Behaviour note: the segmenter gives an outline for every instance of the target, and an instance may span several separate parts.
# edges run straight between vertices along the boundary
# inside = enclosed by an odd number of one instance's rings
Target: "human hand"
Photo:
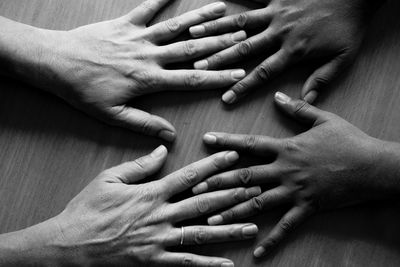
[[[166,248],[181,245],[198,245],[208,243],[254,238],[258,230],[255,224],[239,224],[220,226],[185,226],[183,236],[180,228],[174,227],[176,223],[204,215],[249,199],[261,193],[260,187],[230,189],[199,195],[173,203],[167,201],[173,196],[192,187],[214,173],[222,170],[234,164],[238,158],[238,153],[231,151],[218,153],[187,166],[159,180],[146,183],[139,183],[143,179],[152,175],[161,168],[167,156],[167,149],[162,146],[149,155],[104,171],[70,202],[62,213],[51,220],[46,229],[57,229],[56,233],[51,236],[55,237],[46,243],[47,251],[61,251],[64,262],[86,266],[100,264],[139,266],[147,264],[161,266],[233,266],[232,262],[226,259],[166,251]]]
[[[40,68],[39,85],[58,95],[77,108],[110,124],[125,127],[132,130],[159,137],[172,142],[176,136],[176,131],[170,123],[162,118],[128,106],[129,101],[139,96],[165,90],[193,90],[214,89],[228,86],[238,81],[245,76],[244,70],[209,71],[182,69],[166,69],[166,64],[188,61],[229,47],[246,38],[246,34],[243,30],[233,34],[225,34],[220,36],[172,43],[168,43],[191,26],[223,15],[227,6],[223,2],[217,2],[160,23],[147,27],[146,25],[163,6],[171,0],[148,0],[125,16],[112,20],[88,25],[69,31],[53,31],[43,30],[42,34],[44,39],[50,42],[48,52],[44,54],[42,61],[46,62],[47,68]]]
[[[210,225],[228,223],[235,220],[248,217],[280,205],[293,205],[290,209],[259,245],[254,253],[256,257],[260,257],[267,253],[283,240],[286,236],[311,215],[318,211],[341,207],[368,200],[398,195],[399,155],[400,145],[381,141],[371,137],[341,118],[331,113],[320,110],[301,100],[292,100],[287,96],[278,92],[275,99],[279,107],[298,120],[312,125],[311,129],[295,137],[280,139],[264,136],[238,135],[223,133],[208,133],[203,137],[206,144],[219,148],[241,150],[264,157],[276,159],[271,163],[227,172],[215,175],[194,187],[193,192],[197,194],[215,190],[247,185],[267,185],[268,189],[260,195],[208,219]]]
[[[222,100],[229,104],[234,103],[254,89],[278,75],[291,66],[300,62],[311,61],[318,61],[320,65],[306,81],[301,92],[301,97],[310,103],[315,100],[319,92],[341,72],[348,65],[352,62],[360,46],[367,25],[367,21],[371,16],[372,11],[376,9],[377,3],[373,1],[361,0],[348,1],[344,0],[264,0],[265,8],[225,17],[189,28],[193,37],[200,37],[240,29],[262,29],[261,32],[234,46],[217,53],[203,60],[196,62],[194,66],[198,69],[216,69],[228,64],[247,59],[250,55],[258,55],[268,50],[269,56],[245,78],[238,82],[223,95]]]

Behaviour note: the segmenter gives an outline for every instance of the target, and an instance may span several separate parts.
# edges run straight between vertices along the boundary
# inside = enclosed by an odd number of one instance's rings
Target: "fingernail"
[[[309,94],[308,92],[304,98],[304,100],[310,104],[312,104],[316,99],[318,95],[318,92],[313,90],[309,92]]]
[[[208,187],[208,184],[204,182],[203,182],[199,184],[194,187],[193,186],[192,192],[195,194],[199,194],[207,191]]]
[[[254,256],[258,258],[261,257],[265,254],[265,250],[264,248],[260,246],[261,247],[256,248],[256,250],[254,252]]]
[[[212,145],[217,143],[217,137],[213,135],[209,134],[205,134],[203,138],[203,141],[207,144]]]
[[[229,152],[225,155],[225,159],[229,162],[232,163],[238,160],[239,156],[237,152],[233,151],[230,152]]]
[[[232,40],[235,42],[237,42],[245,40],[247,37],[247,35],[245,31],[240,31],[238,32],[237,32],[233,34],[232,35]]]
[[[234,267],[234,263],[230,262],[223,262],[221,265],[221,267]]]
[[[164,156],[167,151],[167,148],[164,146],[162,145],[160,146],[154,150],[151,154],[153,155],[151,156],[159,157]]]
[[[280,102],[281,104],[285,104],[289,102],[291,99],[290,97],[285,94],[280,92],[277,92],[276,91],[275,96],[276,101]]]
[[[255,236],[258,232],[258,227],[255,225],[250,225],[246,226],[242,228],[242,232],[243,236],[251,237]]]
[[[177,135],[173,132],[168,130],[163,130],[157,135],[161,138],[169,142],[171,142],[175,140],[176,136]]]
[[[211,225],[217,225],[222,223],[223,221],[223,217],[220,215],[216,215],[211,217],[208,219],[208,224]]]
[[[213,12],[217,14],[220,14],[225,12],[226,10],[226,4],[222,2],[217,2],[219,3],[214,3],[212,7]]]
[[[228,103],[226,104],[230,104],[233,103],[236,99],[237,98],[235,93],[233,91],[229,91],[225,93],[222,97],[223,102]]]
[[[247,189],[246,188],[246,192],[245,190],[247,197],[248,195],[248,198],[254,197],[260,195],[262,191],[261,192],[261,187],[257,186],[259,187],[254,187]]]
[[[208,68],[208,61],[206,60],[201,60],[194,63],[194,68],[196,69],[203,70],[207,70]]]
[[[245,71],[241,69],[242,70],[236,70],[231,72],[231,74],[232,78],[238,80],[242,79],[246,76],[246,72]]]
[[[205,27],[201,25],[196,25],[198,26],[194,26],[189,29],[190,32],[193,37],[198,37],[204,35],[206,31]]]

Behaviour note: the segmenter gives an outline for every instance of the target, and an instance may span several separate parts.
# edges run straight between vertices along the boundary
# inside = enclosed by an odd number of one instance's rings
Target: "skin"
[[[166,69],[167,64],[190,61],[204,55],[216,52],[231,46],[246,38],[246,33],[242,31],[212,37],[173,43],[173,39],[193,25],[223,16],[227,6],[221,2],[217,2],[160,23],[150,26],[146,26],[154,17],[171,0],[147,0],[128,14],[116,19],[88,25],[68,31],[60,31],[41,29],[19,23],[0,17],[0,61],[2,73],[23,80],[60,97],[75,107],[99,119],[108,123],[172,141],[176,138],[176,130],[169,122],[162,118],[134,108],[128,105],[129,101],[142,95],[168,90],[194,90],[215,89],[232,85],[246,75],[243,69],[216,71],[210,71],[187,69]]]
[[[368,22],[377,8],[383,1],[355,0],[265,0],[260,2],[264,4],[264,8],[222,18],[191,27],[190,31],[193,37],[208,36],[239,29],[252,30],[258,32],[246,40],[232,47],[228,48],[194,64],[196,69],[217,69],[231,63],[239,62],[255,55],[259,56],[265,54],[263,61],[243,79],[235,84],[223,95],[222,100],[229,104],[234,103],[256,88],[266,83],[292,66],[299,63],[312,61],[318,63],[318,67],[309,77],[302,88],[301,97],[310,103],[316,99],[319,93],[353,61],[362,41]]]
[[[379,140],[368,135],[338,116],[310,105],[303,100],[293,100],[288,96],[278,92],[275,96],[275,103],[289,115],[301,122],[312,126],[309,130],[295,137],[280,139],[264,136],[239,135],[224,133],[207,133],[204,137],[205,143],[217,148],[233,149],[264,157],[270,161],[271,157],[275,159],[272,163],[235,170],[215,175],[192,189],[196,194],[240,186],[251,186],[260,185],[267,186],[266,190],[258,196],[212,217],[208,219],[209,225],[217,225],[230,222],[257,214],[282,205],[291,207],[267,236],[257,247],[254,252],[255,257],[261,257],[269,253],[273,249],[291,232],[300,224],[312,215],[318,212],[356,204],[365,201],[393,198],[397,198],[400,193],[400,144]]]
[[[100,266],[219,266],[226,267],[233,266],[233,262],[223,258],[209,257],[178,252],[169,252],[167,248],[180,246],[181,229],[173,225],[186,220],[201,216],[223,208],[226,208],[256,196],[261,193],[260,187],[228,189],[192,197],[176,202],[169,202],[170,198],[192,187],[211,175],[232,165],[238,160],[238,153],[231,151],[218,153],[187,166],[161,179],[146,183],[139,182],[152,175],[160,169],[167,157],[167,149],[161,146],[152,153],[134,161],[125,163],[102,172],[80,193],[70,202],[62,213],[42,223],[17,232],[0,235],[0,266]],[[220,226],[184,225],[183,245],[194,245],[254,238],[258,230],[255,224],[236,224]]]

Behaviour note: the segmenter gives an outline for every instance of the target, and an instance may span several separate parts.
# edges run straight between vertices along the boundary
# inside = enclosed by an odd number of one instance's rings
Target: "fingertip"
[[[204,135],[203,138],[204,143],[208,144],[209,145],[215,145],[217,142],[217,137],[214,135],[210,133],[208,133]]]
[[[169,142],[173,142],[176,138],[176,133],[170,130],[161,130],[158,135],[159,138],[160,136],[160,138],[165,140]]]
[[[310,104],[314,103],[316,99],[318,96],[318,92],[314,90],[312,90],[306,94],[303,99],[305,101],[309,103]]]
[[[276,92],[274,97],[276,102],[279,104],[284,105],[285,105],[291,101],[291,98],[287,95],[283,93],[278,91],[279,92]]]
[[[201,183],[192,188],[192,190],[193,194],[197,195],[205,192],[208,190],[208,184],[204,182]]]
[[[225,159],[230,163],[233,163],[237,161],[239,158],[239,154],[235,151],[230,151],[225,155]]]
[[[167,149],[164,145],[160,145],[159,147],[154,150],[151,154],[153,157],[159,158],[164,157],[168,154],[168,150]]]
[[[264,247],[261,246],[257,247],[254,251],[253,255],[255,256],[253,257],[260,258],[264,256],[266,251]]]
[[[205,27],[202,25],[195,25],[197,26],[193,26],[189,28],[189,31],[192,37],[200,37],[204,35],[206,31]]]
[[[223,221],[223,217],[220,215],[216,215],[214,216],[213,216],[209,218],[208,219],[207,221],[209,225],[217,225],[222,223]]]
[[[208,68],[208,61],[206,60],[201,60],[194,63],[194,68],[200,70],[207,70]]]
[[[231,90],[227,91],[222,97],[222,101],[227,104],[234,104],[232,103],[236,102],[237,98],[236,93]]]

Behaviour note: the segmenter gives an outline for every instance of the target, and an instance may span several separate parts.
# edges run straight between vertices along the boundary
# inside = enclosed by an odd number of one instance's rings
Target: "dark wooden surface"
[[[73,196],[77,193],[102,170],[121,162],[134,159],[150,151],[160,144],[160,140],[139,135],[117,128],[113,128],[96,121],[73,109],[57,98],[46,94],[19,81],[0,78],[0,233],[17,230],[39,222],[59,213]],[[316,215],[300,227],[276,252],[260,262],[255,262],[251,255],[256,241],[188,248],[197,253],[228,257],[235,261],[236,266],[400,266],[400,209],[391,203],[371,203],[365,205]],[[135,101],[135,105],[164,117],[173,123],[179,132],[178,142],[169,147],[170,153],[168,161],[160,175],[168,173],[205,156],[211,152],[202,145],[201,136],[208,131],[223,131],[239,133],[263,134],[279,137],[290,136],[305,130],[301,126],[280,114],[273,105],[272,98],[275,90],[281,90],[297,97],[302,84],[309,73],[304,67],[301,72],[294,68],[264,87],[233,108],[227,108],[219,100],[222,92],[166,93],[148,96]],[[398,17],[400,2],[391,0],[376,15],[360,54],[351,70],[332,86],[316,104],[321,107],[339,114],[371,135],[384,139],[400,141],[400,21]],[[136,6],[141,0],[0,0],[0,15],[35,26],[56,29],[70,29],[77,26],[120,16]],[[199,0],[195,1],[176,0],[157,19],[169,17],[214,1]],[[278,220],[284,209],[271,211],[250,220],[258,224],[261,230],[258,240],[262,238]],[[228,1],[230,14],[255,7],[243,1]],[[260,161],[243,156],[242,165]]]

